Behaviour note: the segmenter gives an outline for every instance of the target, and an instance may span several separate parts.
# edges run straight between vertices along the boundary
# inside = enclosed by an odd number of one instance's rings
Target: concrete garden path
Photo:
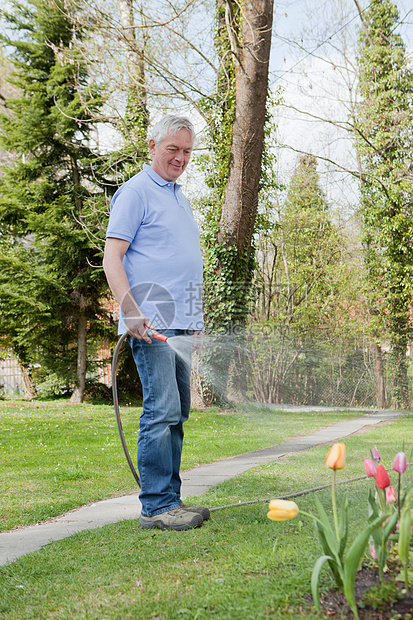
[[[309,434],[295,437],[286,443],[224,459],[189,470],[181,473],[183,484],[183,498],[202,495],[210,488],[251,468],[276,460],[284,455],[305,450],[317,445],[331,443],[353,434],[366,427],[393,420],[404,415],[399,411],[379,411],[365,410],[363,417],[339,422]],[[51,542],[63,539],[83,530],[97,528],[126,519],[135,519],[139,516],[141,507],[137,489],[135,493],[98,502],[76,509],[65,514],[42,523],[0,533],[0,567],[26,554],[37,550]],[[272,408],[287,410],[294,412],[313,410],[317,411],[332,410],[328,408],[312,407],[290,407],[277,405]]]

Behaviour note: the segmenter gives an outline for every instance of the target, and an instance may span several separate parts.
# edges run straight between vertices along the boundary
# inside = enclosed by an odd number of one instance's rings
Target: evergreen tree
[[[320,186],[315,157],[304,155],[300,159],[291,180],[281,217],[278,232],[280,236],[280,252],[282,256],[282,268],[280,272],[280,295],[282,300],[280,306],[285,314],[284,320],[291,326],[295,326],[297,334],[322,325],[323,321],[323,313],[330,289],[329,281],[329,271],[331,264],[336,264],[339,258],[337,231],[331,222],[328,204],[325,196]]]
[[[10,29],[17,31],[17,36],[5,38],[14,70],[10,79],[21,94],[6,101],[8,112],[0,117],[1,142],[4,148],[13,153],[15,161],[4,169],[0,185],[0,232],[4,240],[9,238],[8,249],[2,256],[3,267],[0,278],[1,304],[9,310],[3,316],[1,326],[18,356],[27,362],[37,351],[46,367],[53,370],[70,384],[75,384],[71,402],[83,402],[87,362],[87,345],[102,331],[108,317],[105,308],[106,283],[101,266],[101,256],[91,236],[100,236],[104,225],[97,216],[96,205],[106,205],[105,186],[109,186],[100,174],[100,159],[94,151],[90,134],[93,127],[91,117],[101,104],[99,93],[89,82],[87,69],[77,44],[86,34],[73,28],[70,16],[77,8],[74,3],[64,1],[30,0],[12,3],[10,12],[4,14]],[[20,297],[15,289],[23,266],[27,279],[21,283]]]
[[[321,349],[342,330],[342,318],[336,313],[342,299],[341,293],[349,276],[345,259],[347,252],[345,239],[333,222],[328,202],[321,188],[314,157],[305,155],[301,157],[292,176],[284,204],[280,209],[279,217],[273,229],[265,230],[260,235],[257,272],[257,297],[255,316],[261,323],[265,337],[258,336],[250,350],[253,373],[253,388],[257,399],[268,402],[283,402],[283,393],[288,375],[300,356],[300,366],[302,374],[302,384],[296,386],[296,392],[302,396],[304,402],[312,403],[316,391],[314,374],[322,359]]]
[[[390,344],[394,407],[409,407],[408,370],[406,352],[412,333],[410,314],[412,300],[413,234],[413,213],[412,204],[413,188],[412,175],[413,161],[411,148],[413,135],[413,74],[409,67],[403,42],[396,29],[399,18],[398,8],[389,0],[374,0],[364,13],[365,26],[361,32],[358,57],[360,81],[359,90],[362,100],[358,108],[355,121],[358,151],[361,163],[362,177],[361,213],[363,218],[365,258],[371,290],[370,307],[376,319],[377,331],[388,331]]]

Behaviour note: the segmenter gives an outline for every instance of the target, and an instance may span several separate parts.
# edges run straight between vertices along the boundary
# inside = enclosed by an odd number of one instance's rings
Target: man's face
[[[192,150],[192,137],[190,131],[183,129],[172,135],[168,135],[163,141],[156,145],[153,139],[149,139],[149,149],[152,155],[152,162],[151,167],[164,179],[170,182],[175,182],[184,171],[189,161]]]

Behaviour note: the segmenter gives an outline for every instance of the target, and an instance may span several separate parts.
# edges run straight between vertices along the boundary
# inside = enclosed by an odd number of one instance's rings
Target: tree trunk
[[[392,406],[398,409],[409,409],[410,403],[408,372],[406,352],[407,352],[407,339],[402,336],[392,334],[391,345],[390,361],[392,369],[393,380],[392,401]]]
[[[147,91],[146,93],[145,76],[144,51],[147,37],[142,26],[141,29],[144,35],[142,49],[139,48],[136,35],[136,26],[134,16],[133,0],[118,0],[118,4],[123,33],[127,47],[127,67],[129,78],[129,89],[136,92],[137,97],[146,105]]]
[[[37,393],[35,383],[28,370],[26,366],[19,362],[20,369],[24,385],[25,396],[25,400],[31,400],[37,397]]]
[[[386,406],[386,397],[385,378],[383,360],[381,346],[374,342],[373,343],[374,364],[375,374],[376,398],[377,407],[380,409],[384,409]]]
[[[213,258],[214,277],[207,277],[204,289],[207,299],[207,328],[232,330],[238,342],[239,331],[233,330],[246,324],[250,285],[253,273],[252,238],[257,214],[259,185],[260,181],[268,84],[268,74],[273,12],[273,0],[244,0],[241,4],[233,0],[217,0],[218,34],[221,41],[221,72],[218,77],[219,100],[223,108],[221,116],[222,137],[227,136],[227,125],[232,122],[228,178],[220,178],[218,201],[222,198],[221,188],[225,185],[216,237],[216,244],[210,247]],[[224,352],[217,347],[216,352],[211,349],[208,364],[217,371],[205,373],[213,378],[212,384],[206,379],[204,392],[211,396],[212,402],[228,405],[226,394],[227,382],[232,356],[228,350]],[[235,80],[235,105],[232,113],[233,89]],[[224,161],[227,153],[221,153]],[[233,69],[229,58],[233,58]]]
[[[78,322],[78,345],[77,368],[77,383],[71,397],[70,402],[72,404],[80,404],[83,402],[85,389],[87,362],[87,322],[86,315],[83,309],[81,309]]]
[[[230,169],[222,207],[218,236],[218,244],[226,246],[236,246],[237,256],[237,264],[248,262],[251,254],[252,237],[257,213],[259,184],[261,172],[261,159],[263,147],[268,83],[268,73],[273,13],[273,0],[246,0],[242,7],[241,41],[233,36],[231,40],[235,61],[236,94],[235,115],[232,135]],[[234,278],[239,278],[240,269],[235,269]]]

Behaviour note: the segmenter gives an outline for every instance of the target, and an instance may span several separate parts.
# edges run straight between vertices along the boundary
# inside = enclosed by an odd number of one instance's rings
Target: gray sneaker
[[[182,503],[181,502],[180,506],[183,510],[191,512],[200,514],[205,522],[206,521],[210,518],[210,511],[207,507],[199,506],[189,506]]]
[[[191,528],[200,527],[203,523],[203,519],[201,515],[194,512],[190,512],[179,507],[163,513],[162,513],[152,517],[140,516],[139,523],[139,527],[147,529],[158,528],[162,530],[186,530]]]

